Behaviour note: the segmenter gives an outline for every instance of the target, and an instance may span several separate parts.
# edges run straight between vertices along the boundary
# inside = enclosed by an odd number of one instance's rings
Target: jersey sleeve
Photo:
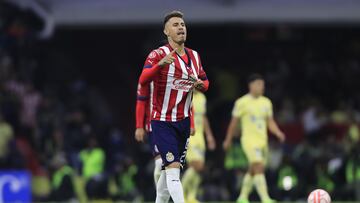
[[[198,55],[199,59],[199,71],[198,78],[202,80],[207,80],[207,76],[203,68],[201,60],[200,55]]]
[[[142,84],[138,83],[137,92],[137,100],[147,101],[149,99],[150,93],[150,84],[140,85]]]
[[[142,85],[138,84],[137,94],[136,107],[136,128],[144,128],[145,124],[146,106],[148,102],[150,93],[150,88],[149,84],[147,85]]]
[[[200,56],[198,54],[199,60],[199,71],[198,78],[204,82],[204,85],[202,89],[199,90],[202,92],[204,92],[208,90],[209,86],[209,81],[205,72],[202,65]]]
[[[156,75],[160,69],[160,67],[158,64],[158,62],[162,59],[163,51],[160,49],[156,49],[158,50],[154,50],[149,54],[144,63],[143,70],[140,76],[139,83],[142,85],[148,83],[153,80],[153,79]]]
[[[232,116],[238,118],[242,117],[244,112],[244,102],[241,100],[237,100],[234,105],[232,112]]]

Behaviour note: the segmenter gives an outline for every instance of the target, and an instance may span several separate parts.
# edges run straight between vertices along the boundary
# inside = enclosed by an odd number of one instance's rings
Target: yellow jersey
[[[247,143],[252,144],[266,145],[268,140],[267,131],[267,119],[273,116],[272,104],[270,100],[264,96],[260,96],[256,98],[249,94],[247,94],[236,100],[232,113],[232,116],[240,119],[241,131],[241,142],[247,144]]]
[[[206,113],[206,98],[204,94],[198,91],[194,91],[193,98],[193,104],[194,120],[195,134],[194,136],[190,136],[190,144],[194,144],[199,145],[205,147],[204,130],[204,117]]]

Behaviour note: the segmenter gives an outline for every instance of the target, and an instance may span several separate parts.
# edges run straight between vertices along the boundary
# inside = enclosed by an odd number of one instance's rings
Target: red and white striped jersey
[[[207,81],[207,76],[202,67],[199,54],[195,51],[188,48],[185,48],[186,55],[180,56],[176,53],[174,54],[175,60],[172,64],[167,65],[163,67],[156,66],[160,60],[173,50],[169,44],[152,51],[148,56],[145,62],[142,76],[140,76],[140,81],[142,81],[142,77],[145,69],[149,68],[153,69],[158,68],[156,75],[152,79],[154,85],[154,89],[152,99],[152,120],[169,121],[173,122],[178,121],[190,116],[191,110],[194,81],[190,77]],[[187,64],[184,59],[186,56],[187,59]],[[203,90],[206,91],[207,87]]]

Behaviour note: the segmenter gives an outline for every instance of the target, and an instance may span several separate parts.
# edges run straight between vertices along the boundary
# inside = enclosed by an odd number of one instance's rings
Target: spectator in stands
[[[64,150],[69,159],[68,159],[71,165],[75,167],[77,170],[80,166],[80,162],[78,154],[86,145],[87,135],[91,132],[91,128],[89,124],[87,124],[86,119],[87,119],[86,115],[82,110],[78,109],[74,109],[66,116],[65,121],[64,140],[66,140],[66,142],[64,142]]]
[[[5,168],[9,166],[10,157],[9,156],[9,150],[10,144],[14,137],[13,132],[12,126],[5,121],[0,112],[0,168]]]
[[[80,152],[80,157],[82,164],[82,175],[85,179],[86,183],[86,193],[89,199],[103,199],[107,197],[107,180],[106,175],[104,170],[105,164],[105,154],[104,150],[99,147],[96,138],[93,136],[88,139],[88,146]]]
[[[346,187],[348,196],[350,196],[351,197],[347,200],[353,200],[360,201],[360,147],[359,149],[360,142],[357,142],[357,147],[354,147],[347,161],[345,170],[346,180]]]
[[[114,180],[113,180],[116,184],[117,191],[116,191],[114,199],[119,200],[124,200],[129,201],[133,200],[140,195],[139,191],[138,191],[136,183],[135,178],[138,172],[138,168],[134,162],[131,158],[127,157],[122,163],[117,163],[117,165],[115,169],[115,173]]]
[[[51,194],[49,200],[52,201],[64,201],[62,202],[74,200],[76,196],[75,194],[74,185],[74,179],[75,171],[68,165],[65,157],[63,153],[58,153],[53,157],[51,165],[53,167],[54,171],[51,181]]]

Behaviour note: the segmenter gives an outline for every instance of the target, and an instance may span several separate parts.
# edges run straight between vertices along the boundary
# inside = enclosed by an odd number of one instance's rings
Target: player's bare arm
[[[206,115],[204,115],[204,127],[206,139],[209,151],[210,150],[214,150],[216,147],[216,142],[214,138],[210,124],[208,119]]]
[[[232,139],[235,133],[236,133],[238,122],[239,124],[239,118],[235,117],[232,117],[231,122],[230,120],[229,128],[228,126],[226,137],[223,143],[223,148],[224,150],[228,150],[231,145],[232,141]]]
[[[268,118],[267,123],[268,123],[268,127],[269,131],[275,135],[279,140],[280,142],[284,142],[285,140],[285,135],[280,129],[275,121],[273,117],[269,117],[271,118]]]
[[[195,109],[191,108],[190,123],[190,135],[193,136],[194,136],[196,131],[195,131],[194,116],[194,110]]]

